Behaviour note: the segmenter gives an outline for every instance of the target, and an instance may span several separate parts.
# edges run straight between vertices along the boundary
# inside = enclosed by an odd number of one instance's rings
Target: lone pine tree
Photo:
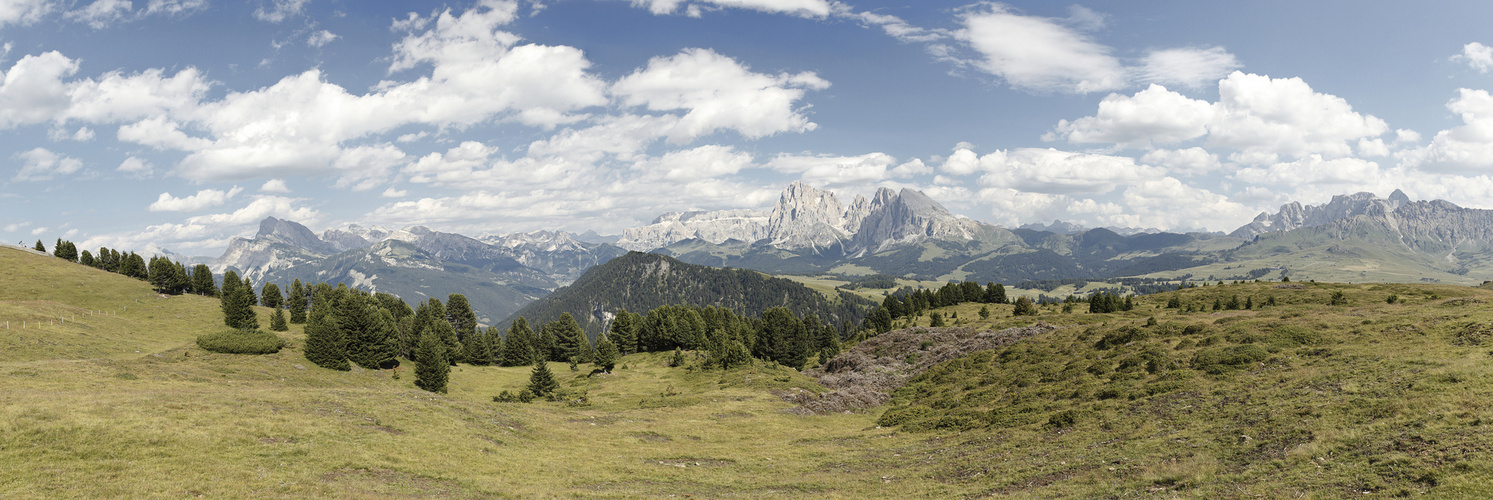
[[[275,309],[270,321],[270,330],[275,331],[287,331],[289,330],[283,309]]]
[[[455,293],[449,294],[446,304],[446,319],[450,322],[459,342],[465,343],[468,336],[475,335],[477,331],[477,324],[475,315],[468,300],[464,295]]]
[[[304,354],[307,360],[321,367],[336,370],[350,370],[341,333],[332,314],[332,306],[328,291],[316,296],[305,327],[306,339]]]
[[[447,349],[434,330],[428,329],[422,333],[415,350],[416,374],[415,386],[430,392],[446,393],[450,366],[445,353]]]
[[[192,293],[209,297],[214,297],[218,295],[218,291],[214,281],[213,274],[210,268],[204,264],[199,264],[192,267],[191,280],[191,285]]]
[[[289,297],[287,300],[287,307],[290,312],[290,323],[295,324],[306,323],[306,291],[300,280],[296,279],[293,283]]]
[[[253,293],[252,289],[237,281],[237,274],[230,270],[225,273],[225,290],[220,299],[226,325],[232,328],[246,330],[258,329],[257,318],[252,308],[252,301]],[[239,283],[238,286],[228,287],[226,283]]]
[[[261,305],[275,309],[280,308],[284,299],[282,294],[278,285],[274,283],[266,283],[261,290]]]
[[[519,317],[510,325],[503,342],[503,350],[500,362],[501,366],[523,366],[532,364],[539,359],[533,345],[533,333],[524,317]]]
[[[616,345],[610,340],[608,336],[603,335],[597,342],[596,353],[594,364],[606,373],[610,373],[612,370],[618,357],[618,351]]]
[[[561,361],[589,362],[592,358],[591,346],[584,331],[569,312],[562,314],[558,320],[545,325],[545,330],[550,330],[553,324],[552,332],[554,337]]]
[[[527,389],[536,396],[542,397],[552,395],[558,387],[558,383],[549,369],[546,362],[541,360],[536,362],[531,373],[530,382]]]

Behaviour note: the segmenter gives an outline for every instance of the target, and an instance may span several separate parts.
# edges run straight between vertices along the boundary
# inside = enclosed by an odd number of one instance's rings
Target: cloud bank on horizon
[[[1249,22],[1212,12],[1106,12],[1078,5],[973,3],[939,5],[821,0],[479,0],[423,12],[378,9],[334,0],[215,2],[208,0],[0,0],[0,155],[9,170],[0,181],[0,239],[70,238],[86,248],[169,249],[188,254],[212,253],[268,215],[320,226],[357,222],[478,233],[557,229],[614,233],[668,211],[767,207],[794,179],[851,195],[885,186],[921,189],[960,214],[1006,226],[1058,219],[1089,225],[1227,231],[1288,200],[1322,203],[1335,194],[1403,189],[1412,196],[1493,209],[1493,97],[1485,90],[1493,49],[1443,25],[1434,39],[1386,53],[1379,47],[1327,46],[1332,30],[1299,40],[1270,40]],[[1343,69],[1343,62],[1371,54],[1389,66]],[[1160,35],[1154,23],[1202,25]],[[1299,70],[1298,60],[1314,58],[1326,69]]]

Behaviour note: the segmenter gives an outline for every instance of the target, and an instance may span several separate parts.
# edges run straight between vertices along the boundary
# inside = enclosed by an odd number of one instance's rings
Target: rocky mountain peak
[[[909,188],[904,188],[897,194],[897,202],[905,206],[907,210],[920,215],[931,216],[942,214],[952,215],[947,209],[924,193],[920,191]]]
[[[872,208],[875,209],[887,206],[893,202],[898,196],[896,192],[886,187],[879,187],[873,196],[872,201]]]
[[[833,193],[815,188],[798,180],[784,190],[768,221],[767,232],[773,246],[785,248],[820,247],[832,245],[850,236],[851,231],[846,228],[845,211]]]
[[[1050,232],[1060,234],[1079,234],[1089,229],[1087,227],[1077,224],[1056,219],[1051,224],[1031,223],[1021,225],[1019,229]]]
[[[1410,203],[1409,196],[1397,189],[1388,199],[1380,198],[1373,193],[1363,192],[1345,195],[1336,195],[1327,203],[1320,205],[1304,205],[1295,201],[1283,204],[1276,214],[1261,213],[1251,222],[1235,230],[1230,236],[1248,239],[1267,232],[1284,231],[1305,227],[1320,226],[1358,215],[1373,215],[1393,213],[1399,207]]]
[[[921,191],[905,188],[895,194],[890,189],[880,188],[872,203],[873,211],[867,215],[853,238],[851,251],[858,254],[874,253],[898,246],[915,244],[932,239],[939,240],[971,240],[979,230],[980,223],[955,216],[944,207]]]
[[[255,237],[256,240],[275,240],[299,248],[318,253],[332,253],[336,250],[303,225],[292,221],[282,220],[272,217],[268,217],[261,222],[259,230]]]
[[[765,211],[741,209],[737,210],[674,212],[659,215],[650,225],[625,229],[616,246],[635,251],[648,251],[664,247],[679,241],[690,239],[700,239],[716,245],[731,239],[753,242],[766,238],[768,220],[771,214]]]
[[[1394,204],[1395,208],[1411,203],[1411,199],[1400,189],[1395,189],[1388,198],[1389,201]]]

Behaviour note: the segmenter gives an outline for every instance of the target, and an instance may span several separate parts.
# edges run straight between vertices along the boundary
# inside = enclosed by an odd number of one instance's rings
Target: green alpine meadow
[[[797,348],[806,359],[753,354],[759,344],[813,344],[800,318],[790,311],[732,320],[702,340],[618,350],[610,335],[587,359],[554,357],[591,346],[579,326],[559,352],[510,361],[452,361],[451,322],[442,317],[411,340],[375,298],[345,290],[284,331],[225,326],[228,297],[158,293],[149,282],[44,255],[4,248],[0,253],[0,311],[8,319],[0,371],[4,379],[0,493],[8,497],[61,498],[206,496],[276,498],[393,496],[415,498],[699,496],[851,497],[1408,496],[1475,497],[1493,494],[1493,440],[1485,427],[1493,424],[1493,292],[1466,286],[1249,281],[1216,283],[1130,298],[1128,308],[1096,301],[1040,304],[1028,315],[985,294],[935,306],[910,295],[885,331],[861,329],[835,350]],[[389,354],[368,356],[360,342],[315,340],[317,335],[335,336],[355,314],[328,310],[338,300],[388,324]],[[278,312],[263,306],[246,306],[263,326]],[[318,341],[343,347],[341,355],[318,352]],[[336,296],[337,288],[324,285],[311,295]],[[788,337],[760,337],[776,327]]]

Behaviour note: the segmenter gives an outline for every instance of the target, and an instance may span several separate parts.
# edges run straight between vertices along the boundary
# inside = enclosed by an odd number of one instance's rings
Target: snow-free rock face
[[[479,240],[502,249],[510,256],[525,266],[545,272],[559,284],[564,285],[571,283],[589,268],[626,253],[624,249],[608,244],[583,242],[575,235],[562,231],[537,231],[528,233],[493,234],[480,236]]]
[[[272,217],[268,217],[261,222],[259,230],[255,237],[256,240],[272,239],[299,248],[316,253],[331,253],[336,251],[334,247],[324,241],[303,225],[292,221],[282,220]]]
[[[721,211],[704,211],[674,212],[661,215],[650,225],[625,229],[617,245],[621,248],[638,251],[648,251],[664,247],[679,241],[696,238],[715,244],[731,239],[754,242],[766,237],[766,230],[770,212],[755,210],[725,210]]]
[[[1285,203],[1276,214],[1261,213],[1251,222],[1235,230],[1230,236],[1246,239],[1250,239],[1259,234],[1277,231],[1286,231],[1299,228],[1320,226],[1357,215],[1393,212],[1401,206],[1410,203],[1408,196],[1398,189],[1388,199],[1380,198],[1370,192],[1362,192],[1349,195],[1336,195],[1326,204],[1304,206],[1298,202]]]
[[[799,181],[793,183],[783,192],[768,221],[767,231],[771,246],[791,249],[809,247],[824,247],[831,246],[849,239],[859,227],[858,222],[853,228],[848,225],[847,214],[833,193],[817,189]]]
[[[889,197],[890,190],[883,188],[878,192],[873,205],[882,204],[865,217],[859,230],[852,240],[852,252],[856,254],[876,253],[898,246],[915,244],[930,240],[954,240],[958,241],[974,239],[980,231],[978,222],[958,217],[920,191],[904,188],[893,197]]]
[[[1408,248],[1441,254],[1446,252],[1448,261],[1455,259],[1449,254],[1460,251],[1478,252],[1493,248],[1493,210],[1464,208],[1443,200],[1408,202],[1391,211],[1372,210],[1365,215],[1382,221],[1395,231],[1397,238]]]
[[[818,189],[801,182],[796,182],[785,188],[772,212],[744,210],[671,213],[662,215],[650,225],[625,230],[619,247],[642,251],[664,247],[683,240],[697,238],[717,245],[732,239],[789,250],[838,248],[849,253],[873,253],[904,244],[916,244],[929,239],[969,240],[982,233],[979,223],[956,216],[920,191],[905,189],[899,193],[883,187],[870,199],[859,196],[848,206],[844,206],[832,192]]]
[[[259,284],[269,272],[306,263],[324,255],[337,252],[335,247],[322,240],[304,226],[295,222],[268,217],[261,222],[259,230],[253,239],[233,238],[223,255],[207,264],[215,274],[222,274],[229,269],[237,269],[241,276]]]
[[[360,226],[354,224],[342,229],[334,228],[323,231],[320,239],[336,248],[338,252],[358,248],[362,248],[368,246],[379,240],[370,240],[365,236],[368,234],[366,230]]]
[[[1021,225],[1019,229],[1050,232],[1060,234],[1066,234],[1070,235],[1084,232],[1089,229],[1084,226],[1059,220],[1054,220],[1052,224],[1032,223]],[[1124,234],[1117,231],[1118,234]]]

